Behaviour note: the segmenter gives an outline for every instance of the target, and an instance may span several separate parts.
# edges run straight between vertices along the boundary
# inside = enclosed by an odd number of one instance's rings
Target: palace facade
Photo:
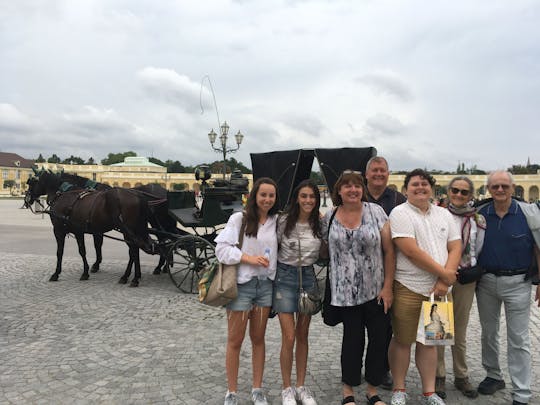
[[[129,188],[156,182],[168,190],[173,190],[175,185],[182,184],[184,189],[198,191],[200,186],[193,173],[168,173],[165,167],[152,163],[145,157],[127,157],[124,162],[111,165],[80,165],[41,163],[36,163],[37,168],[55,171],[64,171],[86,177],[95,181],[113,186],[125,187]],[[16,182],[11,189],[4,187],[0,188],[0,194],[7,195],[11,194],[18,195],[23,194],[26,189],[26,182],[29,176],[33,175],[32,168],[33,162],[11,153],[0,152],[0,168],[4,180],[12,179]],[[514,175],[514,180],[516,184],[516,195],[527,201],[538,201],[540,197],[540,171],[535,174]],[[475,197],[480,198],[488,196],[485,186],[487,175],[468,175],[475,185]],[[444,194],[446,186],[455,175],[434,175],[437,182],[437,194]],[[401,174],[391,174],[389,180],[389,186],[402,191],[405,175]],[[250,188],[253,181],[252,174],[247,174]],[[213,174],[213,178],[218,178],[222,174]]]

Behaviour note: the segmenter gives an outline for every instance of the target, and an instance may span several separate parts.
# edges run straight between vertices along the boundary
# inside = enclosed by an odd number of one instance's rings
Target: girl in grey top
[[[308,335],[311,316],[303,313],[298,313],[299,287],[299,271],[302,271],[302,286],[304,290],[310,292],[317,288],[313,264],[318,258],[321,241],[321,230],[319,209],[320,197],[318,188],[311,180],[305,180],[295,188],[287,212],[278,220],[278,241],[279,245],[277,273],[274,283],[273,310],[278,313],[282,334],[282,343],[280,357],[283,383],[282,400],[282,405],[296,405],[296,398],[304,405],[317,405],[310,390],[304,384],[307,366],[308,346]],[[293,353],[296,340],[296,388],[292,386],[291,376],[292,372]]]

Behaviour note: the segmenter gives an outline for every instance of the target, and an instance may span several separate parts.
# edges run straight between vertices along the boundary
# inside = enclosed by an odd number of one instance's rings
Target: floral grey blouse
[[[362,219],[361,225],[354,229],[349,229],[343,226],[335,216],[332,222],[329,234],[328,231],[328,222],[332,213],[328,210],[323,219],[323,238],[328,238],[330,256],[329,261],[329,276],[331,292],[331,305],[338,306],[354,306],[362,304],[376,298],[383,286],[384,280],[384,263],[380,232],[388,218],[383,209],[378,204],[363,202]]]

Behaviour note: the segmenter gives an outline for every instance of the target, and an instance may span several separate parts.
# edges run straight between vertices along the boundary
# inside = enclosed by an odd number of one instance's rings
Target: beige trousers
[[[463,378],[468,377],[468,369],[466,359],[466,337],[467,327],[469,320],[470,312],[475,294],[476,282],[463,285],[458,282],[453,287],[452,291],[449,295],[449,300],[453,301],[454,309],[455,343],[451,348],[452,350],[454,378]],[[438,352],[437,377],[444,377],[446,372],[444,356],[445,346],[438,346]]]

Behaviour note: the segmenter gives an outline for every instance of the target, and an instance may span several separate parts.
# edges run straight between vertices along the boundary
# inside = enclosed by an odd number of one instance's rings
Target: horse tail
[[[148,231],[148,215],[145,201],[141,196],[126,189],[116,187],[106,191],[108,211],[111,213],[115,228],[123,234],[127,242],[133,243],[148,254],[153,254],[155,250]]]

